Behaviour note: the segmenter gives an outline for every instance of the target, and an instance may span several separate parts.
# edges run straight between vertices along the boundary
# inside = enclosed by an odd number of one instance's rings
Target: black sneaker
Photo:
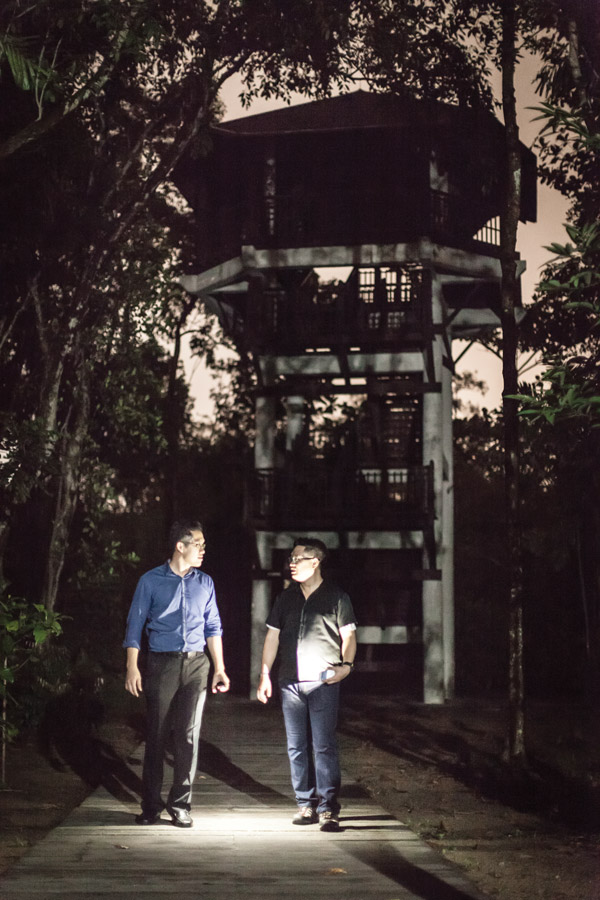
[[[299,806],[297,812],[292,819],[292,823],[296,825],[308,825],[316,823],[318,820],[317,812],[310,806]]]
[[[319,826],[321,831],[326,831],[330,832],[339,831],[339,819],[337,815],[328,810],[327,810],[319,814]]]

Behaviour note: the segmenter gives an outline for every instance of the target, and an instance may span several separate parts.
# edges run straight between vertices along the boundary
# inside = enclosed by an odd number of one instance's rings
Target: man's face
[[[201,567],[205,553],[205,539],[202,531],[195,529],[192,533],[192,541],[181,541],[178,545],[184,562],[191,567]]]
[[[292,579],[301,583],[307,581],[315,572],[319,564],[319,560],[315,557],[302,545],[296,545],[293,549],[289,559],[289,565]]]

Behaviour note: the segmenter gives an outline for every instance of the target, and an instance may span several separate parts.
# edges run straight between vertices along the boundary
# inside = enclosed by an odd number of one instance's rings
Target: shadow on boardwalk
[[[196,826],[189,830],[174,829],[168,820],[148,829],[134,825],[134,816],[138,810],[142,749],[120,764],[107,756],[101,785],[57,828],[38,844],[0,881],[0,900],[47,900],[54,897],[70,900],[154,898],[158,895],[215,900],[266,900],[273,898],[322,900],[341,895],[349,900],[477,900],[482,897],[461,873],[374,802],[357,783],[347,780],[342,795],[343,806],[340,833],[321,833],[317,826],[299,828],[290,824],[294,808],[280,711],[231,697],[218,697],[208,704],[193,811]],[[165,789],[172,772],[167,760]]]

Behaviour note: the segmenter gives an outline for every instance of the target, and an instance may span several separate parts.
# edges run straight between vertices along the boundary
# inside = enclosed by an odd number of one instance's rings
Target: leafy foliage
[[[61,616],[48,610],[41,604],[28,604],[25,600],[5,594],[0,600],[0,698],[2,702],[3,713],[0,725],[2,731],[1,740],[4,777],[4,762],[6,742],[17,735],[20,717],[15,712],[15,696],[12,688],[18,685],[18,674],[24,666],[34,664],[38,658],[38,648],[54,636],[60,635],[62,631]]]
[[[360,44],[357,50],[357,63],[361,75],[372,88],[399,94],[472,106],[492,106],[492,98],[489,81],[489,49],[495,26],[493,16],[488,18],[475,6],[456,0],[424,4],[413,0],[402,0],[394,3],[376,2],[364,4]]]
[[[551,298],[558,297],[563,301],[563,315],[578,316],[579,338],[578,354],[570,356],[545,355],[549,366],[537,380],[530,393],[516,396],[523,404],[521,415],[545,419],[550,425],[562,419],[584,420],[592,428],[600,428],[600,225],[597,221],[585,222],[579,225],[567,225],[566,230],[571,242],[562,245],[555,242],[547,248],[554,256],[553,276],[541,282],[538,288],[541,294]]]

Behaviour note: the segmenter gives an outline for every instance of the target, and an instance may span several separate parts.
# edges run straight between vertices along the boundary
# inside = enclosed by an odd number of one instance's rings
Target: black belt
[[[203,651],[150,651],[158,655],[163,656],[179,658],[191,659],[205,655]]]

